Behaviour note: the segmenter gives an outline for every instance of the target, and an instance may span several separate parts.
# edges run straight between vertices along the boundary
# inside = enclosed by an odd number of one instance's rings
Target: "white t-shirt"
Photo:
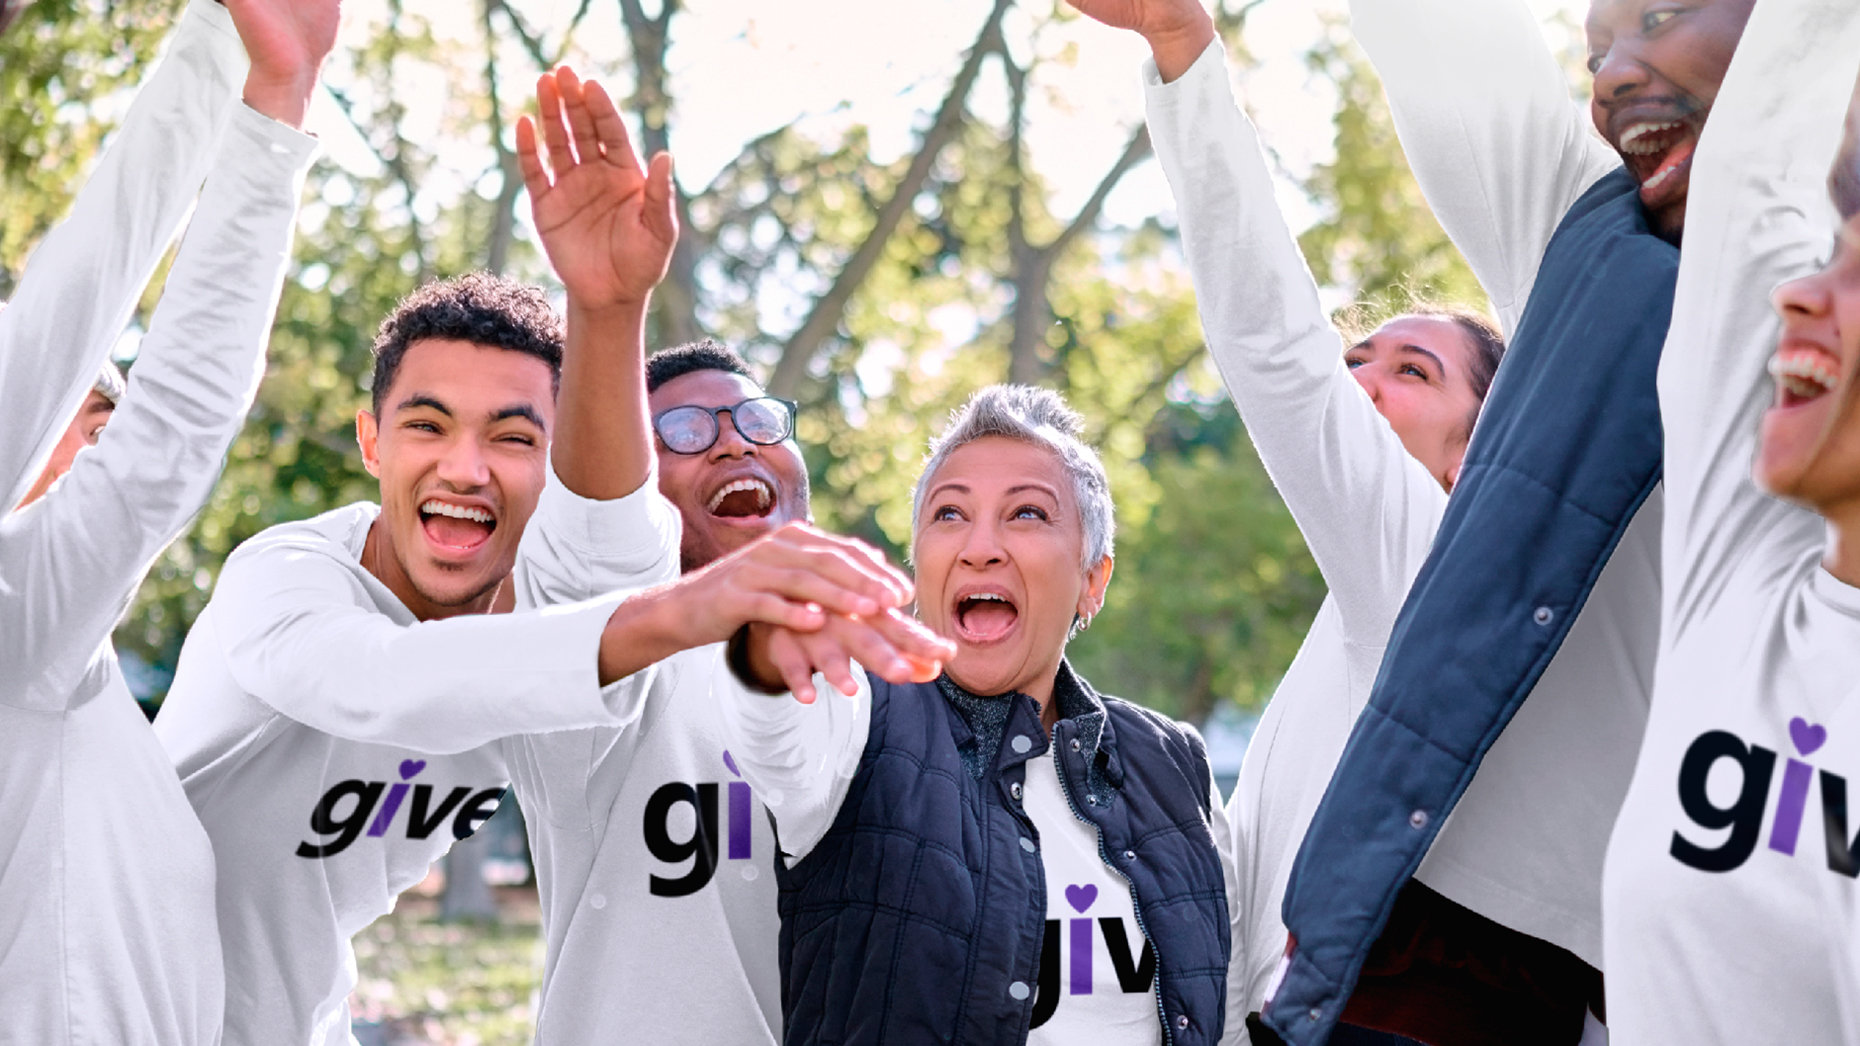
[[[1155,993],[1155,953],[1136,921],[1129,883],[1102,860],[1097,829],[1074,814],[1060,784],[1050,751],[1025,762],[1024,808],[1037,834],[1045,877],[1048,914],[1028,1046],[1062,1046],[1086,1042],[1108,1046],[1136,1046],[1161,1043],[1160,1013]]]
[[[631,726],[528,735],[504,742],[511,778],[527,818],[542,904],[546,951],[536,1036],[539,1046],[606,1046],[622,1028],[629,1042],[776,1044],[782,1028],[773,830],[766,810],[727,749],[710,694],[712,673],[722,670],[722,646],[712,645],[682,652],[660,664]],[[520,545],[517,574],[519,607],[570,602],[636,578],[654,566],[638,559],[637,515],[621,503],[585,500],[564,489],[552,475]],[[678,548],[677,512],[661,500],[661,519],[670,521],[669,548]],[[676,574],[677,560],[667,556],[663,573]]]
[[[1602,965],[1600,883],[1608,832],[1629,782],[1645,721],[1659,637],[1661,488],[1656,488],[1631,520],[1560,648],[1516,714],[1493,744],[1414,876],[1449,898],[1503,925],[1558,945],[1598,968]],[[1571,205],[1596,181],[1620,165],[1619,157],[1593,131],[1586,109],[1571,100],[1567,81],[1524,0],[1351,0],[1352,30],[1382,80],[1402,146],[1433,212],[1477,276],[1507,334],[1515,332],[1551,236]]]
[[[1663,647],[1644,747],[1609,845],[1604,897],[1610,1034],[1615,1043],[1831,1043],[1860,1041],[1860,984],[1850,957],[1857,883],[1856,818],[1847,782],[1860,776],[1860,591],[1819,566],[1828,538],[1820,517],[1763,495],[1748,476],[1761,416],[1774,395],[1765,371],[1779,332],[1767,295],[1779,283],[1817,269],[1838,225],[1823,182],[1860,64],[1860,11],[1848,0],[1762,0],[1752,15],[1694,158],[1674,320],[1660,374],[1668,501]]]
[[[195,1046],[218,1041],[224,987],[210,845],[120,671],[109,637],[154,557],[180,532],[207,497],[256,387],[313,140],[237,104],[244,55],[225,9],[205,1],[187,9],[167,56],[142,90],[71,214],[36,250],[12,305],[0,313],[0,490],[12,493],[0,506],[0,943],[0,1043],[36,1046]],[[47,495],[21,512],[8,511],[37,476],[209,171],[210,176],[146,337],[126,395],[101,439]]]
[[[1234,102],[1220,45],[1212,44],[1184,75],[1165,86],[1151,63],[1145,63],[1147,116],[1157,153],[1176,197],[1182,238],[1209,347],[1264,464],[1299,525],[1331,589],[1252,737],[1228,811],[1233,842],[1232,958],[1228,979],[1227,1042],[1246,1042],[1245,1015],[1260,1009],[1287,942],[1280,908],[1294,858],[1374,680],[1393,621],[1431,545],[1448,496],[1442,487],[1407,450],[1346,367],[1343,339],[1332,329],[1302,255],[1273,200],[1273,185],[1254,128]]]
[[[351,1041],[347,1000],[356,976],[350,937],[393,907],[397,895],[423,878],[432,862],[492,813],[508,779],[498,739],[526,730],[579,729],[634,721],[651,671],[599,688],[595,674],[599,638],[621,595],[537,612],[419,621],[359,560],[378,506],[364,502],[262,532],[229,556],[212,599],[187,637],[172,688],[154,725],[212,842],[218,869],[218,912],[226,959],[226,1042],[235,1046],[331,1046]],[[645,543],[661,539],[664,531],[642,523],[636,530]]]

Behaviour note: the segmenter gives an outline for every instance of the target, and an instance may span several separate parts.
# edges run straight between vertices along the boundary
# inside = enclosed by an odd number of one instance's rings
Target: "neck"
[[[1841,510],[1824,513],[1828,519],[1828,535],[1827,548],[1822,562],[1825,569],[1837,579],[1851,586],[1860,587],[1860,501],[1840,507]]]
[[[452,605],[440,604],[428,598],[415,586],[392,549],[392,543],[378,517],[370,526],[361,557],[361,566],[388,588],[419,621],[439,620],[455,616],[509,611],[514,605],[514,592],[504,594],[507,587],[503,578],[463,603]]]

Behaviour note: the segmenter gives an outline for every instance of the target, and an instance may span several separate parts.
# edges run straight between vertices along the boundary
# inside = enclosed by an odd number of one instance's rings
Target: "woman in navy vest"
[[[899,685],[860,676],[830,680],[853,698],[774,695],[729,684],[716,688],[735,764],[769,809],[777,824],[784,1010],[788,1043],[1216,1043],[1221,1038],[1230,935],[1224,862],[1226,827],[1201,740],[1192,728],[1094,690],[1065,663],[1065,645],[1100,610],[1112,572],[1113,507],[1102,462],[1080,438],[1082,419],[1049,390],[995,385],[978,392],[933,442],[914,497],[913,556],[922,624],[956,641],[946,672],[931,682]],[[818,634],[753,631],[732,647],[731,668],[752,687],[787,676],[782,667],[831,663],[817,645],[835,642],[833,625]]]

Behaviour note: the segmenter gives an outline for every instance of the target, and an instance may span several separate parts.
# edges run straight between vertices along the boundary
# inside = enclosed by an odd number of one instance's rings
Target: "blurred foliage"
[[[360,1042],[402,1046],[437,1042],[458,1046],[526,1046],[532,1041],[534,1022],[532,1002],[541,984],[542,947],[539,910],[531,890],[505,890],[500,904],[501,918],[495,923],[446,923],[438,921],[436,901],[410,892],[402,896],[394,912],[374,922],[353,939],[360,978],[349,1000]]]
[[[1047,184],[1018,151],[1016,128],[969,110],[955,132],[926,148],[932,163],[904,218],[806,363],[801,424],[820,521],[879,543],[902,559],[909,532],[909,491],[929,435],[975,387],[1007,377],[1017,326],[1034,322],[1036,371],[1083,413],[1106,458],[1119,511],[1118,564],[1106,611],[1072,647],[1078,666],[1100,688],[1194,720],[1224,700],[1257,706],[1271,692],[1322,598],[1323,584],[1204,356],[1191,289],[1171,227],[1111,228],[1095,214],[1053,215]],[[333,55],[325,79],[373,161],[319,164],[312,175],[259,400],[197,525],[162,556],[116,636],[121,649],[168,669],[229,550],[262,528],[375,495],[353,446],[353,414],[365,401],[374,326],[420,280],[490,265],[551,285],[537,250],[513,229],[507,126],[543,59],[562,54],[618,85],[663,82],[672,97],[631,100],[675,121],[677,77],[577,50],[572,20],[538,6],[476,0],[478,37],[436,34],[411,0],[384,0],[358,45]],[[801,122],[752,141],[707,187],[683,186],[691,262],[660,301],[692,300],[692,314],[654,319],[655,331],[695,328],[742,347],[768,374],[793,331],[864,242],[915,157],[875,163],[865,127]],[[138,0],[40,0],[0,43],[0,171],[8,201],[0,213],[0,289],[19,271],[25,249],[61,210],[124,97],[123,88],[179,5]],[[1478,289],[1428,213],[1402,161],[1378,86],[1364,60],[1334,30],[1311,55],[1312,74],[1337,85],[1337,159],[1313,172],[1306,187],[1324,216],[1301,240],[1316,275],[1336,292],[1389,312],[1416,294],[1479,303]],[[1010,48],[983,35],[989,77],[1033,79],[1070,58],[1064,48]],[[444,98],[436,125],[410,127],[401,103],[416,88]],[[1016,212],[1023,236],[1059,246],[1045,258],[1009,247]],[[1035,29],[1063,16],[1046,3],[1024,4]],[[1107,140],[1126,141],[1133,128],[1106,128]],[[1017,315],[1018,296],[1043,299]],[[1081,234],[1054,241],[1072,223]]]
[[[28,249],[64,214],[103,138],[128,105],[124,89],[140,81],[157,47],[182,8],[178,0],[37,0],[25,7],[0,44],[0,199],[6,200],[6,215],[0,226],[0,300],[9,296]],[[95,106],[98,99],[114,103]]]

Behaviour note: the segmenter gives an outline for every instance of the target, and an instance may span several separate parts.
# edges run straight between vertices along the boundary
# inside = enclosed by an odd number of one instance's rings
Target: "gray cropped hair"
[[[126,393],[126,379],[124,373],[114,362],[106,360],[101,366],[92,387],[94,391],[102,395],[114,405],[119,405]]]
[[[1098,452],[1082,440],[1084,419],[1052,390],[1019,384],[998,384],[979,389],[962,407],[954,411],[942,433],[933,438],[913,492],[913,540],[921,515],[928,481],[956,449],[984,437],[998,436],[1046,447],[1058,456],[1072,480],[1084,534],[1082,567],[1088,569],[1113,553],[1115,526],[1114,507],[1106,474]]]

